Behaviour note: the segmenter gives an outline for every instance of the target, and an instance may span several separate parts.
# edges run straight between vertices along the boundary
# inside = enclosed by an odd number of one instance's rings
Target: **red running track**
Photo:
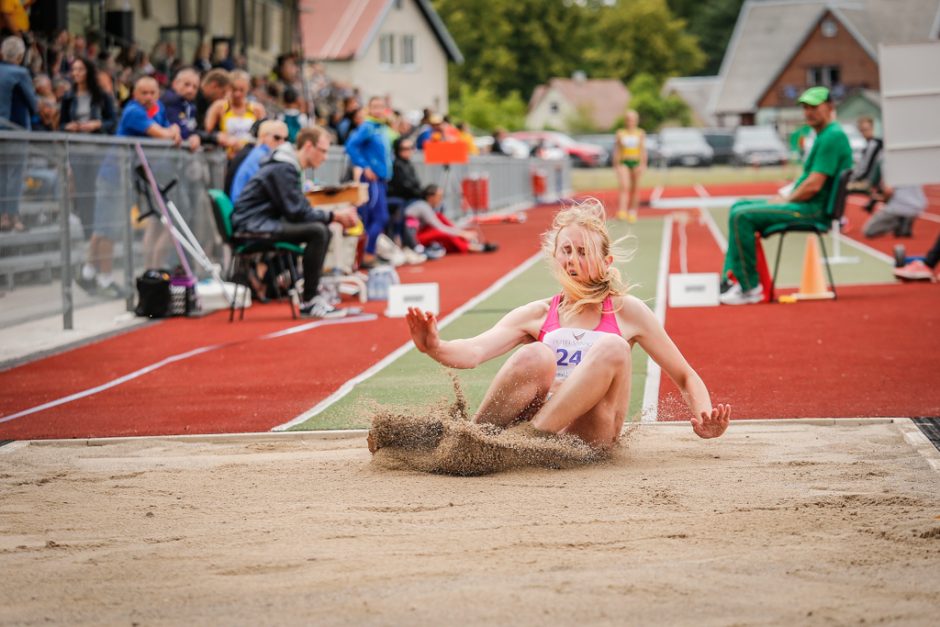
[[[403,320],[380,317],[373,321],[322,327],[276,339],[262,339],[268,334],[309,323],[305,320],[291,321],[287,304],[275,303],[250,308],[244,321],[228,324],[226,310],[200,319],[171,319],[0,373],[0,440],[264,431],[284,423],[302,413],[407,341],[408,335]],[[451,255],[437,261],[399,269],[403,282],[440,282],[442,318],[537,252],[539,234],[549,226],[554,207],[541,207],[529,211],[527,223],[485,226],[486,237],[501,244],[496,254]],[[216,344],[221,347],[165,366],[126,383],[76,401],[4,422],[4,417],[92,388],[179,354]],[[367,303],[366,312],[381,313],[386,302]]]

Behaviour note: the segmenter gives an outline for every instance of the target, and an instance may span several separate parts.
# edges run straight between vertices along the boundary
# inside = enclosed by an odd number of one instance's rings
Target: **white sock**
[[[81,270],[82,278],[85,280],[89,280],[93,279],[96,275],[96,269],[92,265],[88,263],[84,263]]]

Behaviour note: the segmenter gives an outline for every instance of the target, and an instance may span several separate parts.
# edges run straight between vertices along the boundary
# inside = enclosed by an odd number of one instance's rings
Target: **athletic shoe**
[[[426,247],[424,253],[429,260],[434,260],[442,258],[446,255],[446,249],[442,246],[436,242]]]
[[[82,276],[81,272],[80,270],[74,280],[77,285],[85,292],[90,295],[96,295],[98,291],[98,283],[94,277],[87,279]]]
[[[743,290],[739,283],[734,283],[728,290],[719,296],[720,303],[727,305],[740,305],[760,303],[763,299],[763,291],[762,286],[758,286],[749,290]]]
[[[97,296],[101,296],[112,299],[122,299],[127,297],[126,293],[116,282],[112,282],[103,286],[99,285],[96,294]]]
[[[637,212],[633,211],[630,211],[627,215],[627,222],[630,224],[634,224],[637,222],[638,218]]]
[[[423,263],[427,261],[427,256],[409,248],[404,248],[403,251],[407,265],[418,265]]]
[[[300,315],[305,318],[332,319],[341,318],[347,316],[347,310],[336,308],[321,296],[317,296],[307,303],[300,306]]]
[[[617,220],[626,221],[628,220],[628,212],[624,211],[618,211],[616,215]]]
[[[934,282],[938,279],[934,276],[934,271],[922,261],[918,259],[910,262],[902,267],[893,270],[894,276],[902,280],[914,281],[923,280]]]

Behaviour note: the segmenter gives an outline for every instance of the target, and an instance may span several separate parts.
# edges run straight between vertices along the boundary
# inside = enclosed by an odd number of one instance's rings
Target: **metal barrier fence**
[[[150,207],[135,185],[134,169],[138,163],[134,146],[140,144],[161,188],[174,179],[178,183],[167,193],[211,259],[221,264],[226,255],[216,229],[206,190],[223,187],[226,158],[220,150],[191,151],[156,140],[59,133],[0,131],[0,212],[20,215],[28,230],[0,232],[0,329],[43,317],[62,315],[64,329],[72,329],[73,310],[111,299],[125,299],[129,311],[134,306],[134,279],[145,268],[173,268],[179,263],[171,240],[155,214],[146,217]],[[445,188],[445,212],[452,218],[462,217],[461,180],[471,178],[488,178],[490,212],[523,207],[533,202],[533,172],[542,177],[543,198],[563,197],[571,187],[569,163],[490,156],[472,157],[468,164],[448,167],[425,164],[419,155],[414,164],[423,183],[436,183]],[[345,178],[349,164],[343,148],[333,147],[325,164],[310,174],[319,184],[337,184]],[[85,264],[114,279],[113,286],[102,287],[102,281],[83,273]]]

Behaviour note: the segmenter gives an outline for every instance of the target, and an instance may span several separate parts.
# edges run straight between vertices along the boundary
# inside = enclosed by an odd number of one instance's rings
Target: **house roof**
[[[300,0],[300,19],[303,36],[303,51],[306,58],[315,60],[330,61],[352,60],[361,58],[374,40],[395,0],[348,0],[341,2],[334,0]],[[460,64],[464,61],[463,56],[440,17],[433,8],[429,0],[405,0],[415,2],[450,60]]]
[[[610,128],[623,115],[630,98],[629,90],[619,79],[583,79],[553,78],[547,84],[536,86],[529,103],[529,111],[534,110],[551,90],[555,90],[570,104],[576,108],[583,106],[590,107],[590,111],[596,125],[600,128]]]
[[[716,113],[741,113],[755,110],[760,97],[806,39],[826,10],[830,10],[869,55],[876,59],[878,45],[882,43],[910,43],[935,38],[940,14],[940,0],[798,0],[746,0],[739,15],[719,73],[720,82],[709,108]]]
[[[700,121],[707,126],[712,126],[715,122],[708,107],[712,97],[720,82],[718,76],[707,76],[703,77],[674,77],[667,80],[664,85],[662,90],[664,94],[675,93],[686,102]]]

